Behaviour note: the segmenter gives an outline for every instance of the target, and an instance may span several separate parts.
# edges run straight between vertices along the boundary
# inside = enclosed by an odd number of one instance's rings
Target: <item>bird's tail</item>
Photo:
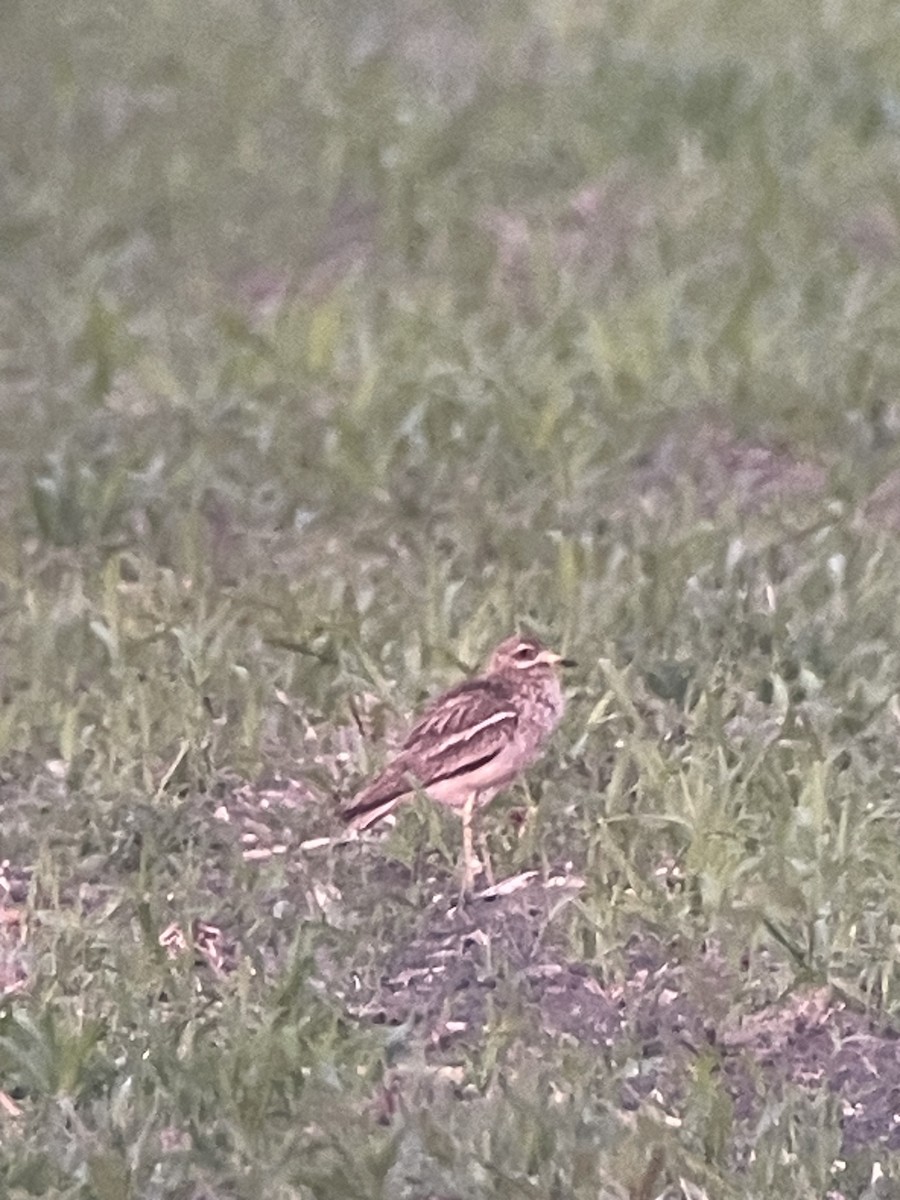
[[[356,795],[349,805],[344,808],[341,815],[351,830],[363,830],[373,825],[389,814],[403,799],[410,795],[413,789],[408,778],[391,772],[376,779]]]

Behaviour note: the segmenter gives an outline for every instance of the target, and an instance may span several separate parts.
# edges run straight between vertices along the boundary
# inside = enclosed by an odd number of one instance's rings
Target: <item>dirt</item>
[[[732,1103],[735,1119],[751,1124],[765,1102],[779,1096],[787,1084],[815,1092],[828,1088],[840,1105],[844,1153],[876,1144],[888,1149],[900,1149],[900,1031],[852,1006],[828,987],[810,985],[756,1011],[736,1013],[732,1001],[745,982],[713,944],[697,958],[686,957],[649,936],[635,936],[625,950],[626,971],[614,981],[605,982],[597,971],[543,944],[548,895],[543,883],[533,879],[512,895],[458,905],[455,901],[424,914],[418,936],[392,952],[377,988],[352,1010],[357,1019],[398,1025],[415,1020],[425,1045],[445,1061],[481,1039],[488,1020],[495,1021],[506,1004],[533,1013],[543,1034],[598,1048],[618,1062],[626,1055],[639,1064],[619,1097],[623,1108],[633,1110],[648,1102],[675,1116],[700,1059],[720,1080]]]
[[[346,987],[346,1007],[355,1020],[390,1025],[412,1024],[434,1065],[458,1064],[483,1047],[487,1028],[505,1014],[533,1034],[596,1050],[609,1061],[635,1065],[618,1099],[626,1111],[651,1103],[675,1119],[699,1068],[712,1074],[730,1098],[735,1119],[750,1132],[764,1107],[793,1085],[813,1095],[828,1090],[840,1110],[844,1154],[867,1147],[900,1150],[900,1028],[827,986],[810,983],[772,1001],[775,987],[760,987],[760,952],[751,968],[709,941],[699,953],[691,944],[669,944],[640,929],[626,943],[613,976],[566,953],[560,908],[576,896],[584,881],[560,871],[546,881],[526,872],[506,894],[476,896],[461,904],[452,886],[419,913],[412,935],[387,948],[377,982],[367,991]],[[368,881],[383,895],[406,895],[413,882],[406,867],[383,857]],[[266,793],[267,814],[256,805],[256,824],[278,823],[281,803],[303,809],[308,798],[279,778]],[[253,803],[250,788],[234,793],[228,807],[241,828]],[[276,854],[288,847],[272,846],[255,825],[249,854]],[[339,965],[331,964],[329,984],[338,996],[343,990]]]

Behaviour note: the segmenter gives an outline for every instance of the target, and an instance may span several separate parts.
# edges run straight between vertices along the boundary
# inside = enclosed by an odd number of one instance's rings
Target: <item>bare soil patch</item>
[[[446,1062],[482,1038],[487,1024],[508,1006],[531,1018],[540,1033],[594,1047],[618,1062],[628,1055],[640,1064],[622,1091],[621,1103],[627,1110],[652,1102],[677,1119],[680,1101],[700,1058],[719,1076],[740,1121],[753,1122],[765,1102],[780,1095],[786,1084],[816,1092],[826,1088],[840,1104],[845,1153],[874,1143],[890,1149],[900,1148],[900,1032],[876,1017],[857,1011],[827,986],[807,987],[759,1010],[737,1012],[733,1001],[745,983],[713,944],[695,959],[638,932],[627,945],[625,977],[607,983],[594,968],[568,957],[547,938],[546,913],[561,891],[535,879],[513,894],[460,906],[454,901],[423,914],[418,936],[389,954],[379,986],[352,1009],[360,1019],[399,1025],[414,1020],[431,1055]]]

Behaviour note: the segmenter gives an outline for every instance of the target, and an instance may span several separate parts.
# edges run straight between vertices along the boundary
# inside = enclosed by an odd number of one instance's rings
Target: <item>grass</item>
[[[0,41],[3,188],[0,371],[0,862],[0,1190],[12,1200],[252,1200],[731,1197],[889,1196],[900,1175],[890,1109],[898,1013],[898,518],[897,25],[890,5],[729,3],[415,5],[150,3],[117,15],[87,0],[58,11],[39,1],[10,9]],[[335,802],[381,761],[385,743],[426,695],[455,680],[517,623],[534,629],[578,659],[566,722],[546,759],[485,821],[498,873],[539,872],[523,896],[453,916],[454,820],[415,804],[378,845],[303,847],[339,829]],[[877,1077],[869,1082],[851,1047],[865,1042]],[[543,887],[564,874],[581,887]]]

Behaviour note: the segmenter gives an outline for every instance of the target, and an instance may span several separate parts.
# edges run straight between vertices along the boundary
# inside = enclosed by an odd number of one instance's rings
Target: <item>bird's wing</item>
[[[504,680],[488,678],[469,681],[459,685],[437,699],[424,713],[408,734],[403,746],[402,756],[421,764],[422,773],[418,777],[423,784],[454,776],[492,758],[507,745],[518,724],[518,712],[509,686]]]
[[[408,735],[399,754],[386,766],[383,772],[359,793],[344,812],[345,818],[359,829],[374,822],[391,809],[397,800],[419,787],[426,789],[432,785],[485,767],[507,747],[518,723],[518,715],[509,686],[502,679],[481,679],[463,683],[440,697],[427,709]]]

